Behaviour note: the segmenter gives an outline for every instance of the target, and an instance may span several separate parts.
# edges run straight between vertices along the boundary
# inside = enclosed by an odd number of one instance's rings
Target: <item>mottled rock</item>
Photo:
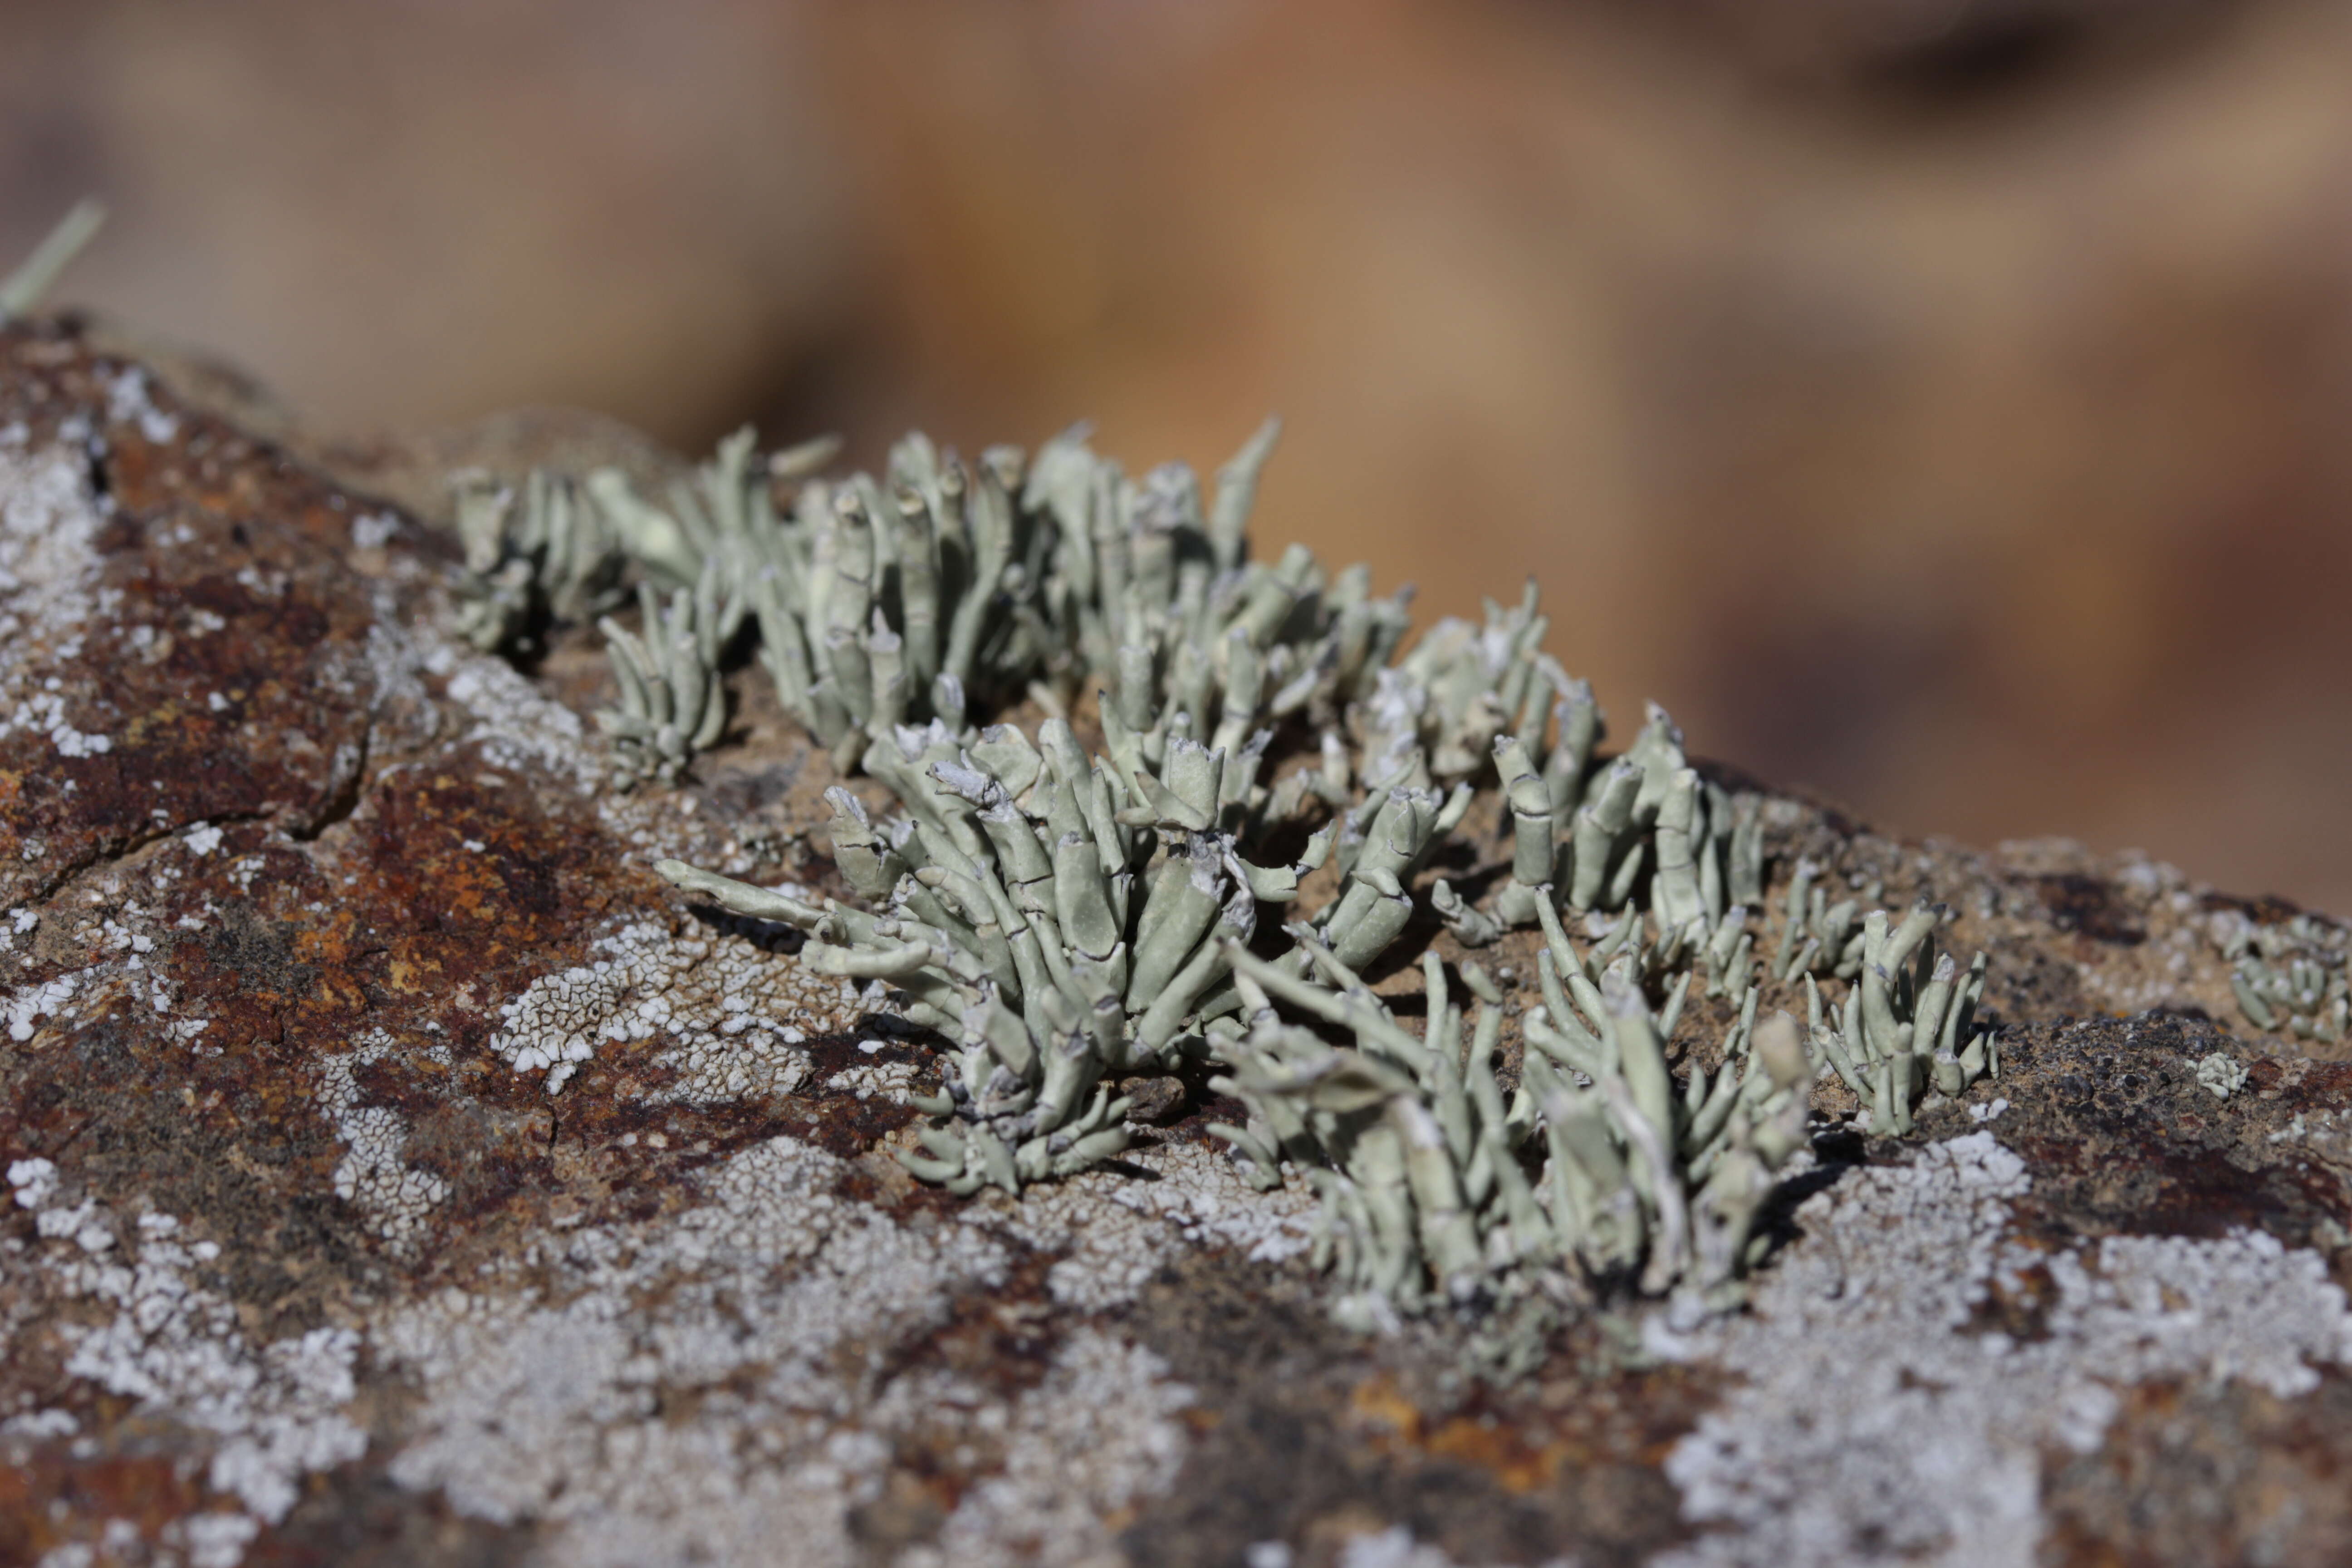
[[[1704,1320],[1629,1300],[1567,1300],[1513,1321],[1441,1316],[1366,1337],[1337,1328],[1309,1258],[1311,1199],[1252,1191],[1204,1130],[1234,1109],[1191,1079],[1138,1079],[1134,1147],[1119,1164],[1008,1197],[948,1198],[898,1165],[936,1058],[870,992],[801,967],[796,936],[698,907],[651,874],[659,855],[838,894],[808,843],[832,770],[747,679],[726,741],[681,787],[614,795],[604,742],[577,715],[600,699],[602,665],[577,637],[521,673],[446,634],[447,541],[413,514],[327,477],[54,324],[0,331],[0,1559],[48,1564],[299,1563],[1750,1563],[2342,1562],[2352,1524],[2335,1479],[2351,1453],[2351,1063],[2240,1022],[2212,922],[2294,912],[2217,897],[2160,865],[2039,843],[1989,852],[1894,841],[1795,797],[1765,813],[1776,885],[1802,855],[1893,905],[1923,894],[1953,907],[1948,946],[1990,951],[2004,1070],[1895,1141],[1853,1131],[1843,1089],[1769,1214],[1775,1246],[1743,1310]],[[1728,1020],[1724,1004],[1694,997],[1675,1047],[1705,1058]],[[1534,973],[1531,932],[1480,954],[1496,974]],[[385,458],[373,470],[421,509],[431,488]],[[1429,918],[1406,944],[1460,956]],[[1489,802],[1465,841],[1497,845]],[[467,460],[518,460],[492,434]]]

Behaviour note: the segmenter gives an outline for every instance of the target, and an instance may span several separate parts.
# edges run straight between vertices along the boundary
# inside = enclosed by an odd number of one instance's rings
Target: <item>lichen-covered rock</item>
[[[677,784],[614,792],[614,744],[579,717],[614,700],[593,632],[558,628],[527,674],[475,650],[450,602],[457,544],[178,399],[152,371],[97,354],[67,325],[0,331],[0,1560],[53,1564],[295,1563],[2337,1563],[2352,1555],[2352,1067],[2327,1032],[2332,922],[2219,896],[2156,864],[2037,843],[1988,853],[1885,839],[1823,807],[1758,788],[1724,844],[1726,879],[1761,848],[1760,911],[1690,985],[1664,1044],[1675,1063],[1712,1065],[1748,1007],[1804,1011],[1807,977],[1832,987],[1871,910],[1948,904],[1943,951],[1990,955],[1975,1020],[1998,1028],[1999,1078],[1919,1088],[1900,1136],[1833,1075],[1752,1229],[1769,1244],[1736,1310],[1620,1291],[1521,1292],[1342,1328],[1315,1268],[1316,1200],[1296,1181],[1262,1192],[1208,1128],[1248,1121],[1202,1060],[1117,1065],[1129,1146],[1108,1166],[960,1199],[908,1173],[944,1055],[869,983],[802,962],[802,934],[682,899],[651,868],[671,857],[816,903],[858,898],[833,869],[831,787],[887,810],[878,781],[843,778],[755,671],[729,676],[727,731]],[[1502,983],[1490,1051],[1516,1083],[1549,933],[1495,919],[1473,956],[1430,900],[1441,872],[1467,909],[1512,878],[1516,827],[1489,788],[1441,858],[1412,869],[1415,913],[1366,984],[1402,1016],[1419,1001],[1423,954]],[[2273,1034],[2240,1008],[2250,961],[2322,999],[2273,1004]],[[1691,801],[1755,787],[1700,763]],[[533,454],[472,449],[466,460],[513,471]],[[1298,887],[1310,918],[1339,884]]]

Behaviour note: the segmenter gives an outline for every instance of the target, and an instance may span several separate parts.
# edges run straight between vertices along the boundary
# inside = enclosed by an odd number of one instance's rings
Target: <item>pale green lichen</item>
[[[646,778],[674,783],[694,755],[715,743],[725,728],[726,693],[719,674],[720,653],[741,625],[745,607],[715,563],[710,563],[693,589],[678,588],[664,605],[650,585],[639,585],[641,632],[632,632],[608,616],[599,621],[619,691],[619,706],[596,711],[595,721],[613,741],[618,763],[614,783],[625,789]]]
[[[1964,975],[1948,953],[1937,953],[1935,934],[1947,911],[1922,902],[1895,925],[1885,910],[1874,911],[1864,920],[1860,973],[1845,999],[1824,1015],[1818,987],[1810,973],[1805,976],[1811,1045],[1818,1057],[1836,1071],[1870,1112],[1869,1131],[1900,1135],[1911,1131],[1914,1110],[1931,1090],[1954,1097],[1982,1078],[2000,1076],[1999,1043],[1993,1030],[1977,1027],[1976,1016],[1985,984],[1987,960],[1980,952]]]
[[[1158,771],[1129,774],[1081,750],[1065,721],[1047,720],[1035,744],[1012,725],[986,729],[966,748],[944,723],[898,728],[866,753],[868,769],[893,786],[908,817],[879,828],[846,789],[831,790],[833,852],[845,882],[879,914],[829,901],[821,907],[664,860],[662,874],[742,915],[790,922],[810,933],[800,961],[826,973],[885,981],[898,991],[905,1017],[961,1042],[941,1097],[922,1102],[938,1121],[908,1164],[918,1175],[964,1193],[989,1183],[1007,1190],[1097,1163],[1125,1147],[1125,1100],[1112,1097],[1105,1080],[1168,1068],[1203,1050],[1201,1026],[1240,1005],[1228,977],[1230,942],[1254,934],[1258,903],[1293,901],[1300,877],[1323,863],[1331,835],[1318,836],[1297,864],[1265,867],[1243,858],[1239,834],[1266,800],[1251,754],[1240,759],[1179,736]],[[1386,907],[1405,903],[1394,874],[1411,860],[1410,850],[1371,865],[1361,853],[1349,889],[1371,878],[1372,898],[1360,907],[1342,894],[1327,926],[1355,952],[1395,935]],[[1397,793],[1387,806],[1397,841],[1419,848],[1433,831],[1437,807]]]
[[[2195,1066],[2197,1081],[2218,1099],[2226,1101],[2245,1084],[2249,1075],[2245,1065],[2225,1052],[2215,1051],[2198,1060]]]
[[[1449,616],[1433,625],[1393,668],[1379,671],[1351,721],[1367,779],[1384,779],[1408,767],[1422,767],[1438,782],[1462,779],[1483,771],[1496,738],[1508,730],[1528,734],[1539,730],[1554,700],[1563,711],[1559,744],[1549,761],[1554,773],[1580,775],[1598,734],[1598,713],[1587,687],[1573,681],[1539,647],[1549,622],[1538,611],[1536,585],[1530,580],[1518,604],[1507,608],[1491,600],[1485,605],[1483,626]]]
[[[1851,982],[1861,972],[1864,942],[1862,904],[1850,899],[1830,902],[1826,889],[1815,882],[1820,870],[1809,858],[1797,861],[1784,901],[1781,937],[1767,969],[1774,979],[1791,984],[1801,976],[1824,973]]]
[[[1654,703],[1643,729],[1623,756],[1596,769],[1591,760],[1603,725],[1586,687],[1561,679],[1550,682],[1558,735],[1544,761],[1547,723],[1542,707],[1531,700],[1517,731],[1493,739],[1494,764],[1512,821],[1512,873],[1486,912],[1470,909],[1444,884],[1434,894],[1437,908],[1459,940],[1480,946],[1511,928],[1536,924],[1543,900],[1578,911],[1619,911],[1643,900],[1661,944],[1709,953],[1711,993],[1744,995],[1754,943],[1744,931],[1748,910],[1763,899],[1762,829],[1755,796],[1732,795],[1687,766],[1680,729]]]
[[[455,587],[457,630],[484,653],[532,648],[549,622],[578,623],[603,614],[626,598],[622,581],[628,559],[621,536],[600,505],[570,477],[541,469],[532,471],[518,489],[482,470],[467,470],[452,477],[453,502],[465,563]]]
[[[77,204],[25,259],[0,282],[0,321],[19,317],[37,307],[64,271],[95,237],[107,216],[102,205],[86,198]]]
[[[2231,988],[2242,1012],[2257,1028],[2308,1040],[2342,1043],[2352,1022],[2352,984],[2347,984],[2347,959],[2352,938],[2342,926],[2305,913],[2269,924],[2257,924],[2233,910],[2217,920],[2216,940],[2225,960],[2232,964]]]
[[[1260,732],[1297,717],[1326,730],[1386,669],[1409,626],[1405,595],[1371,595],[1369,569],[1359,565],[1330,577],[1308,550],[1293,545],[1271,564],[1249,558],[1247,528],[1261,472],[1280,428],[1270,419],[1218,473],[1214,500],[1205,510],[1192,469],[1181,463],[1162,464],[1137,481],[1087,447],[1084,426],[1058,436],[1039,449],[1021,492],[1024,510],[1052,521],[1055,550],[1045,569],[1051,643],[1039,673],[1053,704],[1071,702],[1089,681],[1107,685],[1103,723],[1111,749],[1124,763],[1129,737],[1148,765],[1171,735],[1185,734],[1236,755]]]
[[[973,718],[1026,695],[1050,712],[1064,712],[1091,681],[1108,688],[1101,720],[1125,773],[1160,766],[1172,739],[1201,741],[1238,759],[1292,719],[1328,728],[1388,665],[1408,626],[1404,596],[1375,597],[1362,566],[1329,577],[1309,552],[1295,547],[1271,565],[1246,558],[1246,527],[1259,472],[1278,428],[1270,421],[1220,473],[1209,509],[1189,468],[1169,463],[1135,480],[1087,447],[1083,426],[1053,438],[1029,460],[1017,447],[992,447],[971,466],[917,433],[894,447],[884,476],[820,477],[838,443],[816,441],[757,464],[749,430],[730,438],[693,479],[650,500],[616,469],[599,470],[580,483],[535,474],[520,494],[475,477],[460,485],[459,515],[468,559],[457,588],[459,630],[482,647],[520,647],[544,618],[580,619],[614,580],[616,562],[672,587],[693,585],[712,564],[742,594],[759,625],[759,656],[786,708],[848,768],[898,723],[937,721],[969,737]],[[1302,776],[1299,786],[1340,800],[1346,784]],[[788,510],[775,507],[776,485],[795,486]]]
[[[740,502],[711,506],[682,533],[706,559],[723,555],[744,581],[761,628],[761,658],[782,702],[846,768],[899,723],[937,720],[961,733],[975,687],[992,704],[1022,690],[1017,673],[1035,664],[1042,557],[1048,543],[1014,504],[1022,458],[1011,448],[992,448],[972,470],[916,435],[892,449],[888,489],[862,473],[838,482],[808,477],[789,513],[779,514],[768,501],[767,475],[739,486]],[[783,472],[814,474],[826,454],[806,447],[780,465]],[[747,445],[729,471],[751,476]],[[681,500],[679,517],[695,516]]]
[[[1654,1016],[1640,987],[1699,957],[1674,930],[1664,947],[1642,941],[1642,911],[1630,907],[1590,952],[1578,956],[1542,884],[1537,907],[1548,941],[1538,964],[1548,1002],[1522,1021],[1533,1055],[1509,1110],[1495,1066],[1503,994],[1475,965],[1465,975],[1481,1005],[1467,1032],[1433,953],[1423,960],[1432,1024],[1417,1040],[1360,980],[1411,919],[1413,870],[1466,809],[1472,791],[1381,785],[1312,840],[1298,864],[1266,868],[1241,857],[1242,835],[1269,798],[1250,761],[1234,784],[1223,752],[1177,736],[1160,773],[1122,770],[1081,751],[1066,721],[1047,720],[1035,744],[1013,726],[994,726],[967,748],[943,725],[898,730],[866,760],[897,793],[908,818],[878,826],[847,790],[832,791],[834,857],[850,889],[882,912],[808,902],[665,861],[662,874],[742,915],[789,921],[810,933],[801,960],[819,971],[894,985],[905,1017],[961,1041],[908,1168],[959,1193],[1066,1175],[1118,1153],[1128,1140],[1108,1080],[1210,1055],[1234,1073],[1215,1083],[1252,1107],[1251,1125],[1218,1128],[1263,1186],[1279,1183],[1285,1159],[1305,1171],[1324,1201],[1319,1254],[1357,1298],[1378,1297],[1405,1310],[1470,1297],[1524,1265],[1570,1264],[1593,1277],[1717,1295],[1735,1279],[1772,1171],[1802,1142],[1811,1070],[1801,1048],[1751,1053],[1752,988],[1712,1078],[1695,1069],[1674,1089],[1664,1053],[1696,974],[1686,966]],[[1278,960],[1251,955],[1259,902],[1286,903],[1330,853],[1341,881],[1316,921],[1286,926],[1292,949]],[[1278,1019],[1276,1003],[1356,1034],[1352,1051]],[[1534,1182],[1520,1163],[1538,1132],[1547,1161]]]
[[[1404,597],[1373,598],[1360,568],[1329,578],[1307,551],[1252,562],[1244,535],[1270,425],[1221,474],[1212,507],[1181,465],[1132,480],[1071,431],[1023,456],[993,447],[972,470],[918,436],[894,447],[887,479],[813,478],[821,452],[756,465],[745,437],[657,509],[607,475],[587,484],[642,570],[698,586],[672,612],[719,607],[718,583],[742,584],[778,691],[836,758],[889,786],[900,813],[877,821],[845,788],[829,792],[835,861],[856,902],[803,900],[665,860],[662,874],[735,912],[805,931],[800,961],[823,973],[882,984],[906,1022],[947,1037],[946,1072],[908,1168],[958,1193],[1022,1187],[1103,1163],[1128,1146],[1119,1079],[1213,1060],[1250,1120],[1213,1129],[1261,1186],[1300,1172],[1322,1198],[1318,1257],[1339,1276],[1350,1316],[1508,1298],[1534,1275],[1722,1301],[1736,1292],[1775,1173],[1805,1142],[1813,1082],[1843,1076],[1877,1132],[1902,1133],[1928,1093],[1958,1094],[1999,1066],[1991,1034],[1975,1025],[1984,961],[1964,974],[1935,949],[1939,909],[1891,919],[1827,897],[1804,862],[1781,900],[1779,949],[1759,963],[1768,889],[1762,802],[1703,777],[1671,718],[1655,706],[1622,757],[1599,754],[1606,725],[1590,689],[1549,658],[1535,591],[1404,644]],[[1475,1001],[1466,1017],[1435,954],[1422,954],[1426,1024],[1409,1030],[1362,978],[1407,932],[1422,868],[1465,826],[1482,779],[1499,784],[1510,873],[1478,907],[1437,879],[1428,903],[1465,946],[1542,929],[1516,1083],[1499,1048],[1516,1005],[1476,963],[1460,973]],[[1725,1001],[1733,1020],[1708,1068],[1666,1050],[1695,993]],[[1276,957],[1260,934],[1260,906],[1294,903],[1303,879],[1328,867],[1334,884]],[[1802,978],[1812,1027],[1757,1020],[1760,984]],[[676,686],[721,657],[723,636],[673,639]],[[634,740],[667,777],[711,733],[680,723],[678,744]],[[1022,695],[1047,716],[1034,731],[976,720]],[[1095,694],[1102,749],[1090,754],[1066,714]],[[1843,1006],[1824,1014],[1816,973],[1852,982]],[[778,473],[798,487],[785,515],[767,499]]]
[[[1714,1078],[1693,1068],[1678,1091],[1668,1067],[1660,1021],[1616,971],[1597,1033],[1570,1020],[1554,1031],[1531,1014],[1522,1084],[1507,1103],[1495,1068],[1504,995],[1475,964],[1462,972],[1478,1007],[1466,1027],[1434,953],[1423,957],[1428,1024],[1418,1038],[1328,949],[1302,937],[1312,976],[1236,952],[1234,961],[1254,1011],[1249,1031],[1212,1027],[1213,1047],[1233,1071],[1212,1085],[1250,1107],[1250,1123],[1210,1129],[1234,1146],[1261,1186],[1279,1184],[1285,1163],[1304,1171],[1322,1198],[1315,1255],[1352,1293],[1411,1310],[1435,1300],[1471,1300],[1520,1266],[1570,1264],[1596,1279],[1623,1279],[1654,1294],[1684,1286],[1718,1296],[1740,1270],[1774,1171],[1804,1142],[1811,1072],[1791,1022],[1780,1016],[1749,1051],[1744,1017]],[[1276,1018],[1276,1001],[1355,1035],[1352,1051]],[[1531,1152],[1542,1159],[1532,1178],[1525,1163]]]

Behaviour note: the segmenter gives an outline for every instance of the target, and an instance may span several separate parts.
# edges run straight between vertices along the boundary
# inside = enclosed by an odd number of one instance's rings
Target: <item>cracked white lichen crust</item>
[[[426,635],[417,637],[414,655],[426,673],[446,679],[447,693],[475,721],[467,738],[480,744],[485,758],[495,764],[558,776],[570,773],[580,794],[592,794],[599,782],[601,759],[592,748],[577,714],[542,696],[527,679],[504,662],[475,654],[455,642]]]
[[[375,1353],[418,1380],[423,1404],[390,1472],[405,1486],[439,1490],[461,1514],[506,1523],[535,1520],[550,1527],[545,1560],[572,1565],[769,1562],[785,1540],[797,1564],[857,1563],[849,1510],[877,1497],[895,1444],[919,1436],[988,1473],[945,1521],[942,1563],[1115,1562],[1105,1518],[1171,1481],[1184,1447],[1174,1415],[1192,1397],[1150,1353],[1100,1330],[1078,1329],[1057,1345],[1041,1383],[1010,1401],[920,1359],[896,1377],[875,1374],[1003,1282],[1012,1255],[982,1218],[919,1230],[831,1192],[843,1163],[786,1138],[747,1148],[706,1179],[707,1201],[668,1220],[551,1235],[514,1261],[514,1272],[544,1284],[492,1281],[393,1312],[374,1337]]]
[[[0,736],[26,730],[46,735],[62,757],[86,757],[108,752],[113,743],[108,733],[81,727],[97,723],[98,716],[70,704],[58,678],[39,673],[50,659],[69,659],[80,651],[83,627],[110,595],[97,587],[100,562],[94,539],[104,520],[104,499],[92,493],[86,454],[65,443],[27,450],[21,426],[0,431],[0,644],[8,653],[0,669]]]
[[[1869,1568],[1897,1563],[1998,1568],[2032,1564],[2041,1533],[2039,1483],[2043,1449],[2095,1451],[2119,1405],[2118,1391],[2147,1379],[2246,1380],[2283,1397],[2310,1391],[2319,1365],[2352,1361],[2352,1315],[2318,1255],[2252,1232],[2216,1240],[2121,1236],[2049,1256],[2007,1237],[2010,1203],[2030,1186],[2023,1163],[1984,1131],[1925,1149],[1912,1164],[1853,1171],[1799,1209],[1804,1237],[1759,1279],[1751,1313],[1683,1337],[1654,1319],[1651,1342],[1668,1354],[1716,1361],[1738,1376],[1725,1398],[1669,1456],[1665,1471],[1682,1491],[1684,1517],[1707,1533],[1657,1560],[1669,1567]],[[2013,1287],[2038,1263],[2055,1284],[2044,1336],[2026,1342],[1969,1326],[1972,1313],[2004,1276]]]
[[[36,1215],[38,1247],[9,1266],[35,1269],[52,1290],[98,1308],[94,1321],[62,1322],[57,1330],[68,1345],[64,1371],[130,1400],[142,1415],[201,1434],[209,1456],[206,1480],[212,1489],[237,1501],[248,1516],[244,1524],[205,1526],[214,1547],[251,1538],[254,1520],[275,1524],[293,1508],[303,1476],[358,1458],[367,1449],[367,1434],[344,1413],[357,1393],[353,1373],[361,1336],[348,1328],[324,1326],[266,1343],[256,1343],[240,1329],[235,1303],[195,1281],[196,1269],[220,1256],[215,1243],[187,1239],[176,1216],[150,1211],[127,1220],[93,1198],[73,1203],[53,1162],[39,1158],[11,1163],[6,1173],[16,1205]]]
[[[446,1199],[449,1188],[442,1177],[404,1162],[408,1126],[393,1108],[361,1105],[362,1092],[354,1078],[357,1068],[398,1053],[397,1044],[384,1031],[375,1030],[355,1042],[352,1050],[329,1056],[320,1062],[318,1095],[321,1107],[348,1151],[332,1175],[335,1194],[366,1214],[375,1233],[404,1255],[411,1251],[431,1210]],[[450,1058],[446,1046],[436,1043],[422,1053],[446,1067]]]
[[[554,1094],[601,1046],[662,1040],[653,1063],[675,1069],[678,1078],[653,1100],[707,1101],[791,1093],[809,1070],[801,1044],[812,1035],[852,1029],[866,1011],[858,989],[766,952],[744,938],[725,933],[679,936],[651,921],[627,923],[594,941],[593,960],[542,977],[499,1008],[501,1026],[488,1047],[520,1073],[545,1069],[548,1091]]]
[[[1230,1248],[1255,1262],[1272,1264],[1305,1255],[1311,1245],[1315,1202],[1311,1194],[1289,1187],[1261,1193],[1251,1186],[1232,1160],[1200,1144],[1178,1143],[1132,1151],[1127,1160],[1155,1178],[1141,1182],[1105,1170],[1081,1173],[1013,1200],[992,1200],[990,1212],[1003,1214],[1007,1230],[1033,1247],[1063,1255],[1048,1268],[1048,1289],[1057,1304],[1097,1311],[1132,1301],[1150,1279],[1183,1247]]]

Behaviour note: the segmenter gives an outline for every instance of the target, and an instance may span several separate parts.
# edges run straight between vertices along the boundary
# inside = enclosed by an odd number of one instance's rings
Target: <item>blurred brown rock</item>
[[[2093,0],[1810,0],[1787,5],[1457,4],[942,5],[300,6],[280,0],[225,9],[27,4],[0,20],[0,247],[21,247],[84,189],[113,199],[119,221],[72,292],[253,363],[331,434],[440,427],[525,402],[601,407],[690,449],[751,414],[780,437],[844,426],[866,454],[910,422],[969,447],[1096,417],[1112,451],[1215,461],[1270,407],[1289,422],[1265,490],[1268,525],[1425,587],[1424,607],[1458,610],[1533,570],[1552,594],[1563,654],[1623,717],[1661,698],[1706,748],[1835,794],[1874,818],[1990,839],[2063,830],[2111,848],[2136,842],[2211,878],[2352,904],[2352,669],[2336,626],[2352,582],[2347,541],[2352,22],[2338,5]]]

